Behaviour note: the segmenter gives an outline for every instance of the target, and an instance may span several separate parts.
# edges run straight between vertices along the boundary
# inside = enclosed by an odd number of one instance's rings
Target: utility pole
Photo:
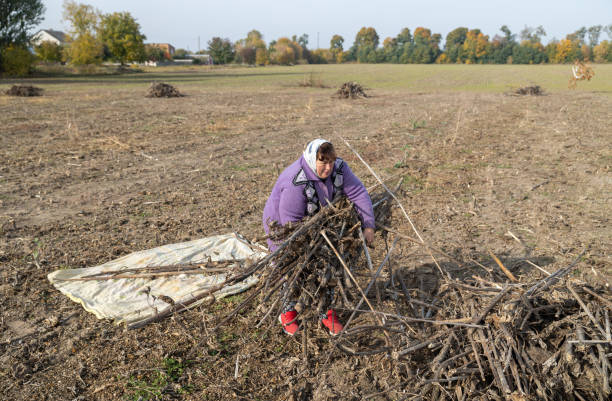
[[[200,36],[198,36],[198,53],[200,50]]]
[[[317,32],[317,49],[321,48],[319,46],[319,32]]]

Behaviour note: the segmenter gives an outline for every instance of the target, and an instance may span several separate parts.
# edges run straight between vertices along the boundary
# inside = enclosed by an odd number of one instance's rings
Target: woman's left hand
[[[372,228],[365,228],[363,231],[364,236],[366,241],[366,243],[368,246],[373,247],[374,237],[374,229]]]

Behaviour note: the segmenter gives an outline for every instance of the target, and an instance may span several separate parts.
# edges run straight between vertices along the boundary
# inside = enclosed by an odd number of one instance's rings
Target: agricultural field
[[[254,308],[246,310],[214,334],[208,329],[249,295],[240,294],[134,331],[99,320],[56,290],[46,278],[53,270],[94,266],[138,250],[235,231],[249,238],[262,237],[262,209],[279,173],[300,155],[306,142],[318,137],[329,139],[368,188],[378,182],[340,138],[344,138],[382,178],[393,184],[404,177],[397,196],[426,242],[461,260],[476,260],[494,267],[489,251],[506,263],[528,256],[549,272],[565,267],[584,251],[572,277],[602,284],[612,279],[612,65],[594,65],[595,77],[568,90],[569,65],[508,66],[502,65],[360,65],[356,64],[252,68],[195,67],[159,68],[122,75],[60,76],[0,81],[2,92],[17,82],[44,88],[43,97],[0,97],[0,398],[10,400],[280,399],[403,399],[403,384],[416,374],[382,355],[349,357],[337,351],[323,331],[314,331],[310,337],[311,365],[303,370],[301,338],[284,337],[278,324],[255,329]],[[394,266],[410,275],[431,264],[430,254],[413,243],[399,241]],[[153,81],[172,84],[186,96],[177,98],[146,98],[147,89]],[[357,81],[366,88],[367,98],[339,99],[333,93],[346,81]],[[406,235],[415,235],[398,208],[393,210],[392,228]],[[544,90],[543,96],[515,96],[515,89],[537,84]],[[514,271],[520,277],[544,278],[542,271],[522,265]],[[377,234],[373,259],[382,260],[386,242]]]

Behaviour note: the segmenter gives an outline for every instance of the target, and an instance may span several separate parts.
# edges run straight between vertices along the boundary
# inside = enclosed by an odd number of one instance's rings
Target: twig
[[[415,233],[422,244],[426,244],[424,240],[421,236],[399,200],[394,194],[384,183],[376,173],[365,161],[353,147],[343,138],[337,134],[340,139],[342,139],[347,146],[359,159],[366,167],[370,172],[385,189],[397,203]],[[444,275],[444,273],[434,256],[433,256],[429,250],[430,255],[440,272],[440,273]],[[450,277],[447,271],[446,275]]]
[[[514,275],[508,270],[494,253],[490,250],[489,251],[490,256],[491,256],[494,260],[503,272],[510,280],[514,282],[518,282],[518,281]]]
[[[596,320],[588,308],[584,303],[582,300],[575,291],[569,282],[566,285],[569,290],[578,302],[581,307],[586,313],[592,322],[598,329],[602,334],[603,336],[607,337],[606,333]]]

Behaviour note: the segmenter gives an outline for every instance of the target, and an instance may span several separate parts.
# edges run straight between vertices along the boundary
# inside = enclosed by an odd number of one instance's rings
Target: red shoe
[[[291,310],[286,312],[279,315],[279,321],[283,327],[283,331],[290,336],[294,336],[298,332],[299,328],[298,324],[296,322],[298,314],[296,310]]]
[[[343,326],[337,318],[335,311],[331,309],[327,311],[327,317],[321,318],[321,322],[328,330],[330,335],[335,336],[339,334],[343,330]]]

